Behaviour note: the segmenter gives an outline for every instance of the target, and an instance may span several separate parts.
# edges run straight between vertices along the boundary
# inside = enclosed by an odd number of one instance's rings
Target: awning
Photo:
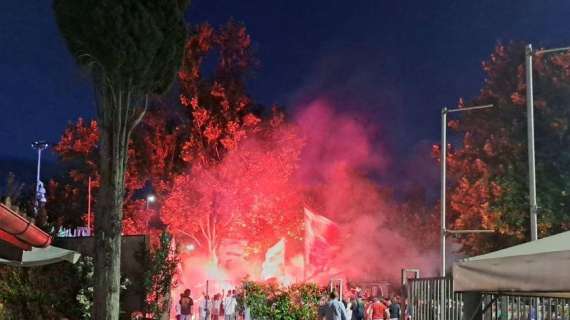
[[[24,251],[23,253],[22,262],[3,259],[0,258],[0,264],[23,267],[30,267],[41,266],[65,261],[72,263],[76,263],[82,254],[74,251],[52,246],[49,246],[45,248],[34,248],[30,251]]]
[[[30,221],[21,216],[6,205],[0,203],[0,239],[23,250],[29,250],[33,247],[47,247],[51,242],[51,237],[46,233],[37,227]]]
[[[570,231],[569,231],[535,241],[526,243],[490,253],[462,260],[453,265],[453,283],[454,291],[461,292],[470,291],[514,293],[518,294],[560,296],[570,296]]]

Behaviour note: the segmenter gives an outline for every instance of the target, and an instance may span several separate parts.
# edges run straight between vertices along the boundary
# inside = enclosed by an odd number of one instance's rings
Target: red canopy
[[[30,221],[27,220],[5,205],[0,203],[0,240],[10,243],[10,244],[23,250],[31,250],[32,247],[46,248],[51,242],[51,237],[46,233],[37,227]]]

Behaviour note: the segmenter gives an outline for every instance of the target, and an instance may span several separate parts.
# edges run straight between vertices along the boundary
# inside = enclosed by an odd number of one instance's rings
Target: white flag
[[[284,275],[285,251],[285,239],[280,239],[275,245],[268,249],[265,256],[265,260],[262,265],[262,269],[261,276],[262,280],[267,280],[271,278],[276,278],[281,279]]]

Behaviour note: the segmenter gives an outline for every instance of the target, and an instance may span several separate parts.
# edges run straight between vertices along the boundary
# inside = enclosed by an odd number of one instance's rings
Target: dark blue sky
[[[484,0],[470,1],[436,0],[410,1],[358,0],[348,1],[326,0],[193,0],[188,16],[190,23],[207,22],[217,26],[232,17],[246,24],[252,36],[262,65],[251,85],[252,96],[264,104],[296,105],[300,102],[325,95],[337,102],[338,110],[353,108],[380,126],[382,139],[404,171],[407,164],[429,155],[424,152],[439,135],[439,109],[445,105],[454,105],[459,97],[471,97],[477,94],[483,80],[480,63],[487,58],[498,41],[507,42],[514,40],[532,41],[537,46],[570,46],[570,0]],[[67,122],[80,116],[93,117],[94,109],[89,86],[70,57],[57,30],[48,0],[1,0],[0,8],[0,157],[33,158],[29,143],[38,137],[56,142]]]

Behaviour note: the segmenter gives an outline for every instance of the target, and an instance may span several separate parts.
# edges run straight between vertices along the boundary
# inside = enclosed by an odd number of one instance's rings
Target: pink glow
[[[183,253],[182,285],[203,292],[206,279],[213,286],[226,288],[246,277],[260,281],[266,252],[282,238],[286,241],[284,257],[285,265],[279,270],[265,270],[265,274],[280,274],[277,280],[284,282],[302,281],[306,275],[307,268],[324,270],[311,280],[326,282],[332,277],[371,281],[378,280],[398,281],[400,269],[405,267],[422,268],[425,274],[432,272],[433,253],[416,251],[407,237],[396,232],[397,226],[386,225],[388,215],[396,213],[389,194],[369,176],[381,176],[390,160],[375,134],[376,128],[364,125],[350,116],[336,113],[327,100],[319,100],[300,109],[293,122],[247,138],[238,148],[227,155],[222,163],[212,168],[196,168],[187,175],[177,180],[173,192],[165,202],[161,215],[179,241],[195,244],[197,250]],[[334,222],[337,230],[335,236],[336,250],[324,250],[326,266],[304,265],[304,206]],[[266,261],[266,266],[276,266]]]

